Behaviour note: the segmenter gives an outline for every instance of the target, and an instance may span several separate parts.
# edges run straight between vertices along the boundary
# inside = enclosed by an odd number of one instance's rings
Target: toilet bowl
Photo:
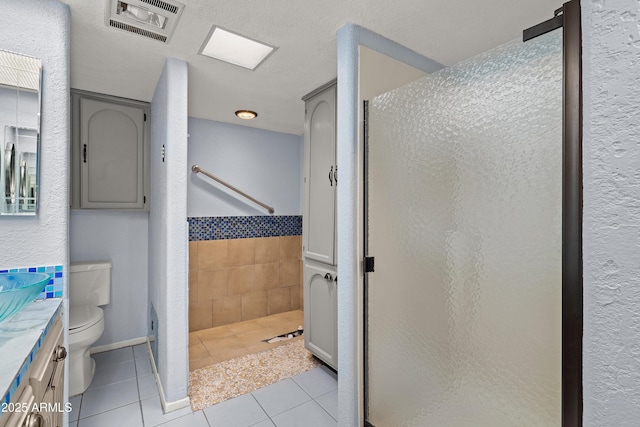
[[[104,317],[103,310],[94,306],[86,305],[84,306],[76,306],[70,308],[69,324],[69,365],[70,369],[69,374],[69,395],[72,396],[83,393],[89,386],[93,378],[95,371],[95,362],[90,356],[90,348],[100,337],[104,330]]]
[[[104,311],[98,306],[107,305],[110,301],[111,262],[86,262],[82,263],[71,264],[70,268],[69,291],[69,395],[74,396],[85,392],[90,385],[95,373],[95,362],[90,356],[90,348],[101,336],[104,330]]]

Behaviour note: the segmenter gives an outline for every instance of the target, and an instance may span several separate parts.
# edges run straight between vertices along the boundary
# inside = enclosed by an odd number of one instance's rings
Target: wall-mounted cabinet
[[[338,168],[336,162],[336,81],[332,81],[304,97],[306,111],[305,116],[304,157],[304,215],[303,224],[304,290],[305,344],[306,348],[330,366],[337,370],[337,311],[336,240],[336,191],[338,183]]]
[[[81,91],[72,90],[72,184],[71,207],[75,209],[115,209],[148,210],[149,178],[149,104],[141,102]]]

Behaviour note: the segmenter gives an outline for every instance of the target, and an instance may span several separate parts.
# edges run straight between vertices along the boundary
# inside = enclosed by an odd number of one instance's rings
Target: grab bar
[[[243,196],[247,198],[266,209],[270,214],[274,214],[274,208],[267,205],[250,196],[244,192],[226,182],[206,171],[201,169],[199,165],[193,165],[191,169],[195,173],[201,173],[208,177],[225,186]]]

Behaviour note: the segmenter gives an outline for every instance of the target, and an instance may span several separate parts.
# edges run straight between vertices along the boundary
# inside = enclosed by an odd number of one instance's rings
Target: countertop
[[[26,306],[23,310],[6,320],[0,323],[0,385],[2,392],[2,402],[7,401],[7,393],[16,390],[19,379],[18,374],[25,372],[39,346],[46,333],[50,328],[54,315],[56,315],[61,307],[62,298],[52,298],[51,299],[37,300]]]

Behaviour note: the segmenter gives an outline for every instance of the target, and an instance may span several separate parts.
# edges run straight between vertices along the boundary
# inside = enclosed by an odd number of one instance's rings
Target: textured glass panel
[[[376,256],[375,273],[369,275],[368,419],[374,426],[560,426],[561,393],[561,201],[562,167],[562,35],[560,30],[524,43],[516,40],[378,97],[369,104],[369,255]]]

